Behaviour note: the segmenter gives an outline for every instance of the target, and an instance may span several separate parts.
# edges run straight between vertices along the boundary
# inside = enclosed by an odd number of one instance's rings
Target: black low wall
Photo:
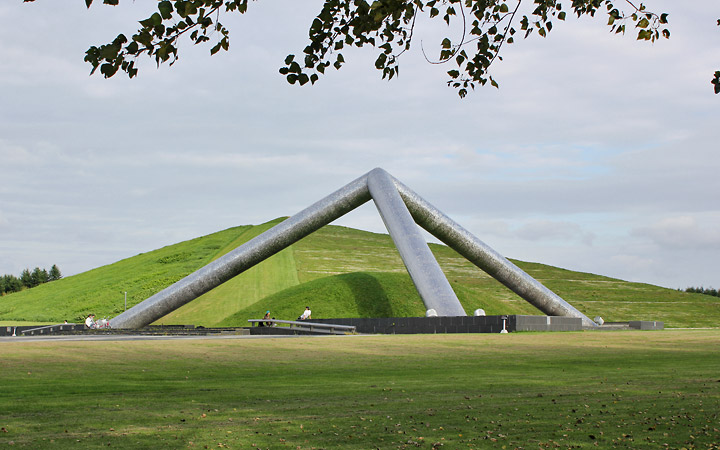
[[[549,316],[506,315],[505,316],[425,317],[386,318],[358,318],[314,319],[310,322],[355,326],[358,333],[369,334],[425,334],[448,333],[500,333],[504,327],[508,332],[527,331],[578,331],[583,329],[581,319],[567,317]],[[81,324],[61,324],[47,327],[29,326],[0,326],[0,336],[12,336],[13,332],[18,336],[32,336],[56,334],[111,332],[130,334],[209,334],[220,332],[238,331],[238,329],[218,329],[189,326],[169,326],[147,327],[141,330],[88,330]],[[310,332],[290,329],[286,327],[254,327],[249,328],[250,334],[258,335],[317,334]],[[623,323],[621,329],[662,330],[664,325],[661,321],[632,321]]]
[[[664,329],[664,322],[660,321],[630,321],[628,323],[630,328],[634,329],[645,330],[660,330]]]
[[[509,330],[516,331],[578,331],[583,329],[582,324],[582,320],[578,318],[559,316],[539,316],[513,315],[509,316]]]
[[[571,331],[582,330],[582,323],[580,318],[537,316],[507,315],[509,316],[422,317],[388,318],[349,318],[327,319],[312,319],[312,322],[355,326],[358,333],[371,334],[424,334],[447,333],[500,333],[504,327],[508,332],[521,331]],[[272,327],[268,331],[258,332],[264,334],[271,334]],[[253,333],[256,327],[252,329]]]
[[[59,332],[79,332],[84,330],[85,328],[83,324],[58,324],[56,325],[44,326],[40,325],[26,326],[4,326],[0,327],[0,336],[11,336],[14,334],[17,336],[27,336],[34,335],[32,336],[55,334]],[[35,330],[28,333],[28,330]]]

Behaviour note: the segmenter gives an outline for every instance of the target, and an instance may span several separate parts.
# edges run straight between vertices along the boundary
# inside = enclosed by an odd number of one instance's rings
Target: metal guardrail
[[[356,326],[330,324],[301,321],[293,321],[273,319],[249,319],[248,322],[253,323],[264,323],[287,324],[289,329],[301,331],[306,331],[318,333],[336,334],[340,335],[356,333]]]
[[[73,323],[66,323],[64,324],[57,324],[28,329],[26,329],[20,332],[23,335],[28,335],[45,334],[46,332],[49,334],[58,331],[62,331],[74,329],[77,324]]]

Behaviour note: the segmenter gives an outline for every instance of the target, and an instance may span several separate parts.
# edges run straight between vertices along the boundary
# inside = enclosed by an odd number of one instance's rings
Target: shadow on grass
[[[356,305],[357,311],[360,317],[393,317],[393,309],[384,288],[378,280],[370,274],[364,273],[352,273],[340,277],[350,290]]]

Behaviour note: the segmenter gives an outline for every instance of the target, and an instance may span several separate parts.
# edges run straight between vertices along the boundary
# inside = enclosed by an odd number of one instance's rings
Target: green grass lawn
[[[506,335],[427,335],[238,339],[93,342],[89,341],[36,342],[16,340],[0,344],[0,447],[13,443],[14,448],[255,448],[328,449],[411,448],[486,449],[540,448],[715,449],[720,448],[720,330],[690,330],[654,332],[517,333]]]

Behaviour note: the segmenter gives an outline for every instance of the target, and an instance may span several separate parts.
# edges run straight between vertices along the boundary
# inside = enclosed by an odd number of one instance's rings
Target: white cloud
[[[524,224],[514,232],[520,238],[532,241],[558,240],[563,241],[579,241],[586,245],[591,245],[594,237],[592,233],[584,232],[578,224],[565,221],[540,220]]]
[[[647,227],[639,228],[634,231],[634,235],[648,238],[658,246],[663,247],[677,249],[720,250],[720,223],[717,222],[711,225],[700,224],[696,218],[691,216],[675,216],[665,218]]]

